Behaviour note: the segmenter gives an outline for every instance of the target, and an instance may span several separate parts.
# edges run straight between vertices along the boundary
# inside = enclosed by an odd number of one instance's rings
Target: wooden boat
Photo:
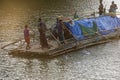
[[[26,50],[25,47],[24,40],[22,39],[12,43],[13,46],[13,44],[18,46],[17,48],[10,50],[10,53],[8,54],[15,55],[26,55],[28,56],[33,55],[44,57],[53,57],[63,54],[78,50],[83,49],[87,47],[95,45],[104,43],[109,42],[116,39],[119,39],[120,35],[120,28],[117,26],[113,29],[114,31],[108,34],[104,35],[100,34],[100,30],[99,32],[98,29],[95,33],[95,35],[85,35],[85,38],[78,40],[77,40],[73,37],[71,37],[65,40],[65,44],[60,44],[60,43],[56,37],[55,37],[51,31],[48,31],[49,35],[50,33],[53,38],[54,39],[48,39],[48,44],[50,45],[50,49],[41,49],[38,41],[32,41],[31,44],[31,48],[30,50]],[[101,32],[108,32],[111,30],[102,30]],[[3,46],[2,49],[6,47],[7,46]]]

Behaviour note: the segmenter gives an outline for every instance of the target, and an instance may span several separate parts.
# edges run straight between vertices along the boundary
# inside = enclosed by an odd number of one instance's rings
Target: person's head
[[[42,21],[42,19],[40,17],[38,21]]]
[[[100,2],[101,4],[103,0],[100,0]]]
[[[25,24],[25,28],[28,28],[27,24],[26,26]]]
[[[63,18],[63,16],[61,15],[57,17],[59,19],[57,20],[62,20]]]
[[[59,22],[62,23],[62,20],[60,18]]]
[[[114,1],[112,1],[112,4],[114,4]]]

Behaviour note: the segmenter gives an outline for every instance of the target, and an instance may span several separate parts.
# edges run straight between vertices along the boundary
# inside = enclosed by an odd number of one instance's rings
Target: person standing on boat
[[[61,43],[62,44],[64,44],[64,29],[63,31],[64,26],[63,22],[61,18],[60,17],[56,25],[56,26],[58,30],[58,34],[59,40]]]
[[[40,42],[40,46],[41,44],[42,49],[46,48],[50,48],[49,47],[46,37],[45,33],[46,31],[46,25],[43,21],[42,23],[42,19],[40,18],[39,17],[39,22],[38,27],[40,38],[39,36]]]
[[[116,12],[117,8],[118,10],[117,4],[113,3],[115,2],[113,0],[112,3],[110,6],[109,12],[117,13]]]
[[[29,30],[27,25],[25,25],[24,34],[24,38],[26,43],[27,43],[26,48],[27,49],[25,50],[30,49],[30,37]]]
[[[102,15],[104,11],[103,5],[101,0],[100,3],[98,10],[99,8],[99,15]]]

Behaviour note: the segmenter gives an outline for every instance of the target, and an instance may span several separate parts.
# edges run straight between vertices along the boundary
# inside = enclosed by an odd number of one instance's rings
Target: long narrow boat
[[[53,32],[49,31],[47,32],[54,38],[52,39],[48,39],[48,44],[50,45],[50,49],[44,49],[44,50],[40,48],[39,42],[35,41],[33,41],[31,42],[31,46],[32,46],[30,50],[27,50],[26,51],[24,43],[22,46],[20,43],[20,42],[22,43],[25,41],[23,40],[19,41],[19,46],[19,47],[16,48],[11,50],[9,54],[16,55],[32,55],[48,57],[54,57],[62,54],[69,53],[69,52],[81,49],[91,46],[104,43],[109,42],[120,37],[120,20],[119,18],[115,16],[116,17],[110,16],[100,16],[102,17],[90,18],[86,18],[78,20],[72,20],[73,22],[73,24],[70,24],[69,21],[66,21],[64,22],[66,31],[67,29],[67,36],[65,40],[65,44],[61,44],[57,38],[55,37]],[[72,36],[68,37],[68,34]],[[17,44],[18,44],[18,43],[14,43]]]

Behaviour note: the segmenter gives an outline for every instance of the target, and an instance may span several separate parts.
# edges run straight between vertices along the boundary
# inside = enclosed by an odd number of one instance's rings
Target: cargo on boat
[[[69,53],[69,52],[81,49],[98,44],[100,44],[111,41],[115,39],[118,39],[120,35],[120,19],[118,17],[114,16],[98,16],[100,17],[86,18],[76,20],[72,20],[72,24],[70,24],[68,20],[66,21],[64,21],[65,28],[64,31],[65,38],[64,42],[66,43],[62,44],[61,43],[54,34],[53,30],[48,30],[47,32],[52,38],[52,40],[49,36],[47,40],[50,47],[49,49],[41,49],[40,44],[39,46],[39,41],[31,41],[31,48],[30,50],[26,50],[25,45],[20,43],[24,43],[24,40],[20,40],[19,42],[15,43],[14,44],[14,45],[18,43],[19,43],[19,46],[16,48],[11,50],[10,53],[10,54],[15,55],[15,54],[18,55],[22,54],[24,55],[28,55],[32,54],[33,55],[37,55],[49,57],[52,57],[67,53]]]

